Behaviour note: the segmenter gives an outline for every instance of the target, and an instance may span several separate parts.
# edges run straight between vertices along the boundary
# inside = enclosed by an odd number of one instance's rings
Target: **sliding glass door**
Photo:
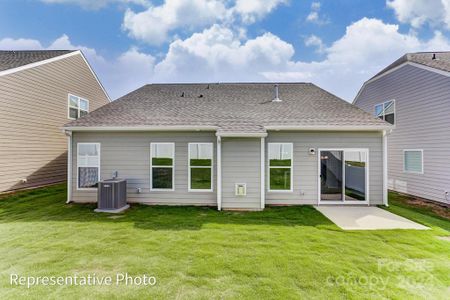
[[[331,149],[329,150],[319,150],[320,194],[320,202],[327,203],[359,203],[367,201],[368,171],[368,149]]]

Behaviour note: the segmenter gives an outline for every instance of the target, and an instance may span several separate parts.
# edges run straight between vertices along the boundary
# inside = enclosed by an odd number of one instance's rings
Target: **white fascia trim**
[[[267,132],[261,133],[254,133],[236,132],[218,132],[217,131],[216,136],[221,137],[267,137]]]
[[[89,63],[82,52],[83,51],[78,50],[74,53],[80,54],[86,64],[94,77],[104,93],[107,98],[109,102],[113,102],[112,101],[110,97],[105,89],[103,85],[99,79],[97,75],[90,65]]]
[[[381,131],[394,128],[394,127],[389,125],[381,126],[337,126],[339,125],[333,126],[278,126],[265,126],[265,130],[282,131]]]
[[[420,64],[408,61],[407,61],[377,76],[372,78],[364,83],[360,90],[358,92],[352,103],[353,104],[357,103],[356,102],[366,85],[379,79],[391,73],[396,71],[401,68],[408,65],[432,72],[448,77],[450,77],[450,72],[445,71],[434,68]]]
[[[111,102],[111,100],[108,94],[103,86],[100,81],[98,77],[88,62],[81,50],[77,50],[72,52],[55,57],[48,59],[32,63],[18,67],[6,70],[0,72],[0,76],[8,75],[14,73],[32,68],[46,64],[64,59],[70,57],[77,55],[81,55],[81,56],[85,62],[91,72],[99,85],[106,96],[109,102]]]
[[[107,127],[109,126],[101,127],[78,127],[64,127],[62,131],[216,131],[218,127],[214,126],[139,126],[121,127],[117,126]]]
[[[8,75],[14,73],[32,68],[49,63],[53,62],[73,56],[81,53],[78,49],[77,51],[71,52],[66,54],[40,61],[13,68],[6,70],[0,72],[0,76]]]

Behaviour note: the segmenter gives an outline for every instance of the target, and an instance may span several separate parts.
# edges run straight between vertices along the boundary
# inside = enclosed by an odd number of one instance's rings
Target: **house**
[[[422,52],[406,54],[374,76],[364,84],[355,99],[354,104],[366,111],[394,125],[395,129],[388,137],[388,179],[389,188],[396,191],[448,204],[450,199],[450,143],[450,52]]]
[[[96,202],[98,180],[111,178],[115,174],[128,180],[128,202],[167,205],[194,205],[215,206],[219,209],[261,210],[267,205],[330,204],[359,204],[370,205],[387,204],[385,181],[385,132],[392,126],[310,83],[285,83],[276,85],[268,83],[219,83],[215,84],[154,84],[146,85],[127,95],[94,111],[81,119],[70,122],[64,128],[69,138],[69,180],[68,202]]]
[[[0,51],[0,192],[39,186],[64,181],[67,177],[67,141],[65,136],[61,131],[61,127],[70,120],[75,119],[109,102],[108,96],[83,55],[80,51],[66,51],[52,50],[50,51]]]

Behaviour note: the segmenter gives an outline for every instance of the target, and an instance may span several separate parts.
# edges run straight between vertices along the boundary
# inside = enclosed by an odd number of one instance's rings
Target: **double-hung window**
[[[165,190],[174,191],[174,165],[175,143],[151,143],[151,190]]]
[[[404,172],[422,174],[423,172],[423,150],[419,149],[413,149],[411,150],[404,150]]]
[[[292,170],[293,166],[293,143],[269,143],[268,146],[269,168],[269,191],[293,191],[292,182],[292,178],[293,174]]]
[[[78,189],[85,189],[96,188],[100,179],[100,143],[77,143],[77,185]]]
[[[375,116],[390,123],[390,124],[394,124],[395,122],[395,101],[393,100],[389,100],[391,101],[386,101],[386,102],[375,105]]]
[[[213,182],[212,176],[213,176],[213,143],[189,143],[189,191],[213,191],[212,181]]]
[[[89,101],[80,97],[73,95],[69,94],[68,97],[68,118],[71,119],[77,119],[89,113]]]

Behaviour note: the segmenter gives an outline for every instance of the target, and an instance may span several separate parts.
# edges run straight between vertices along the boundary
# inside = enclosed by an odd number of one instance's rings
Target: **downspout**
[[[388,134],[386,130],[383,130],[382,140],[383,156],[383,203],[386,207],[390,206],[388,204],[388,157],[387,136]]]
[[[221,137],[217,135],[217,207],[219,211],[222,209],[222,178],[221,153]]]
[[[265,139],[263,136],[261,139],[261,158],[260,156],[261,162],[260,176],[261,192],[261,196],[260,194],[261,202],[261,209],[263,210],[265,207]]]
[[[67,204],[71,202],[72,180],[72,132],[70,131],[65,131],[65,133],[67,137],[68,142],[67,149],[68,147],[67,156],[67,198],[66,202]]]

